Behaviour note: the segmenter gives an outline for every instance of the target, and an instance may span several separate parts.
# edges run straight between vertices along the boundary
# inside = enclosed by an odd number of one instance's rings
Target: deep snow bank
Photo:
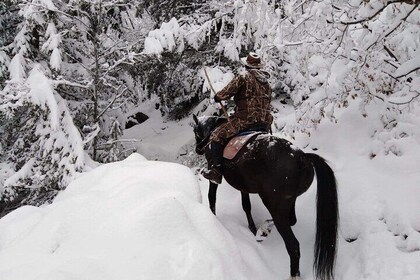
[[[0,220],[0,280],[31,280],[116,279],[166,279],[247,279],[247,269],[244,265],[235,242],[230,234],[201,202],[201,195],[196,179],[189,169],[181,165],[171,163],[148,161],[138,154],[134,154],[124,161],[105,165],[95,169],[75,181],[61,194],[57,197],[54,203],[43,208],[22,207]]]

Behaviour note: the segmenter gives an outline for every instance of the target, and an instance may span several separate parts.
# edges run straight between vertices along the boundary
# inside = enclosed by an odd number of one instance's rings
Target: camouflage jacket
[[[228,85],[215,95],[215,100],[218,102],[222,100],[228,100],[233,96],[236,105],[234,117],[238,118],[248,124],[259,123],[266,123],[271,124],[273,119],[270,112],[270,107],[272,90],[268,82],[269,74],[266,72],[261,70],[251,69],[253,70],[248,70],[241,74],[236,76]]]

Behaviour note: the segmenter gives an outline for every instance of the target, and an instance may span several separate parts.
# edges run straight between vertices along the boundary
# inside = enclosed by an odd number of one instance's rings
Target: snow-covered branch
[[[420,51],[416,52],[418,53],[415,57],[407,61],[397,68],[395,72],[394,73],[394,77],[398,79],[418,70],[420,70]]]
[[[368,11],[368,15],[359,19],[348,21],[341,21],[342,24],[350,25],[359,24],[368,21],[372,20],[385,10],[388,6],[397,3],[405,2],[404,1],[398,0],[392,0],[390,1],[385,1],[379,4],[375,3],[377,5],[373,6],[369,6],[370,10]]]

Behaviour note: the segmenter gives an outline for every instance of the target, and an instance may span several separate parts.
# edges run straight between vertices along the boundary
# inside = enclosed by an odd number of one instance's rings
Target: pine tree
[[[88,143],[89,152],[94,160],[101,160],[109,147],[103,144],[109,140],[111,136],[106,124],[116,115],[124,122],[124,114],[137,100],[131,71],[139,56],[136,52],[139,48],[138,43],[144,36],[144,30],[140,27],[141,17],[137,17],[136,8],[138,1],[119,0],[115,1],[69,1],[68,5],[62,6],[61,18],[63,23],[63,28],[66,32],[66,37],[63,43],[65,50],[64,55],[66,60],[62,72],[63,76],[58,89],[61,95],[73,103],[72,108],[77,110],[77,115],[81,115],[85,120],[78,118],[78,124],[92,142]],[[126,102],[133,99],[134,103]],[[74,70],[69,72],[67,68]]]
[[[16,207],[27,204],[38,205],[48,202],[74,178],[76,174],[84,169],[84,161],[83,144],[78,131],[74,125],[73,120],[66,103],[55,91],[56,84],[52,78],[60,66],[60,35],[55,32],[55,15],[49,12],[57,9],[51,1],[34,1],[23,1],[19,7],[19,13],[22,17],[13,40],[6,49],[12,58],[8,66],[8,80],[0,95],[0,108],[4,133],[1,140],[4,153],[8,161],[12,162],[15,172],[4,184],[4,190],[1,195],[0,204],[1,215],[5,214]],[[51,68],[43,61],[48,60]]]
[[[15,165],[16,173],[6,180],[0,203],[0,209],[4,214],[18,206],[27,204],[38,205],[51,201],[59,191],[64,189],[77,173],[84,170],[84,155],[82,139],[74,124],[65,102],[60,96],[56,94],[51,80],[43,74],[48,70],[42,68],[40,64],[35,64],[25,80],[12,80],[1,93],[3,98],[1,108],[11,121],[6,127],[10,147],[9,158]],[[10,104],[19,104],[14,106]]]

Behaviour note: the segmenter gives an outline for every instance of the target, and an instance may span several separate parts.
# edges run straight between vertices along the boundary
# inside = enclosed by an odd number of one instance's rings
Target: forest
[[[420,139],[419,103],[420,89],[420,1],[414,0],[317,0],[242,0],[230,1],[208,0],[63,0],[3,0],[0,4],[0,177],[2,216],[22,205],[40,205],[49,202],[73,180],[77,174],[87,170],[87,162],[107,163],[121,160],[136,151],[124,136],[124,131],[152,117],[138,109],[146,104],[169,123],[191,118],[192,110],[205,111],[208,106],[216,108],[211,99],[212,94],[203,74],[203,66],[211,69],[215,82],[239,70],[239,59],[251,51],[259,53],[265,61],[273,91],[273,104],[288,104],[294,108],[294,119],[279,118],[274,107],[274,130],[292,138],[299,132],[310,136],[322,121],[341,122],[335,112],[356,103],[363,118],[371,114],[369,104],[374,103],[382,125],[370,135],[374,148],[369,151],[370,159],[379,154],[402,155],[401,143],[409,139]]]
[[[86,279],[115,280],[260,279],[417,280],[420,276],[420,0],[35,0],[0,0],[0,280],[63,280]],[[268,181],[283,173],[282,186],[269,186],[273,198],[296,178],[305,182],[307,189],[285,209],[286,203],[267,203],[272,197],[232,188],[225,177],[218,189],[201,175],[207,161],[198,154],[198,125],[209,116],[225,114],[213,97],[244,69],[241,59],[253,52],[262,58],[272,92],[270,109],[274,119],[271,128],[267,150],[276,141],[288,143],[288,164],[279,160],[280,154],[267,152],[271,162],[263,162],[249,172],[261,171]],[[295,156],[312,160],[295,176],[290,176]],[[254,234],[271,222],[277,228],[260,240]],[[235,103],[231,99],[225,103],[227,114],[233,114]]]

